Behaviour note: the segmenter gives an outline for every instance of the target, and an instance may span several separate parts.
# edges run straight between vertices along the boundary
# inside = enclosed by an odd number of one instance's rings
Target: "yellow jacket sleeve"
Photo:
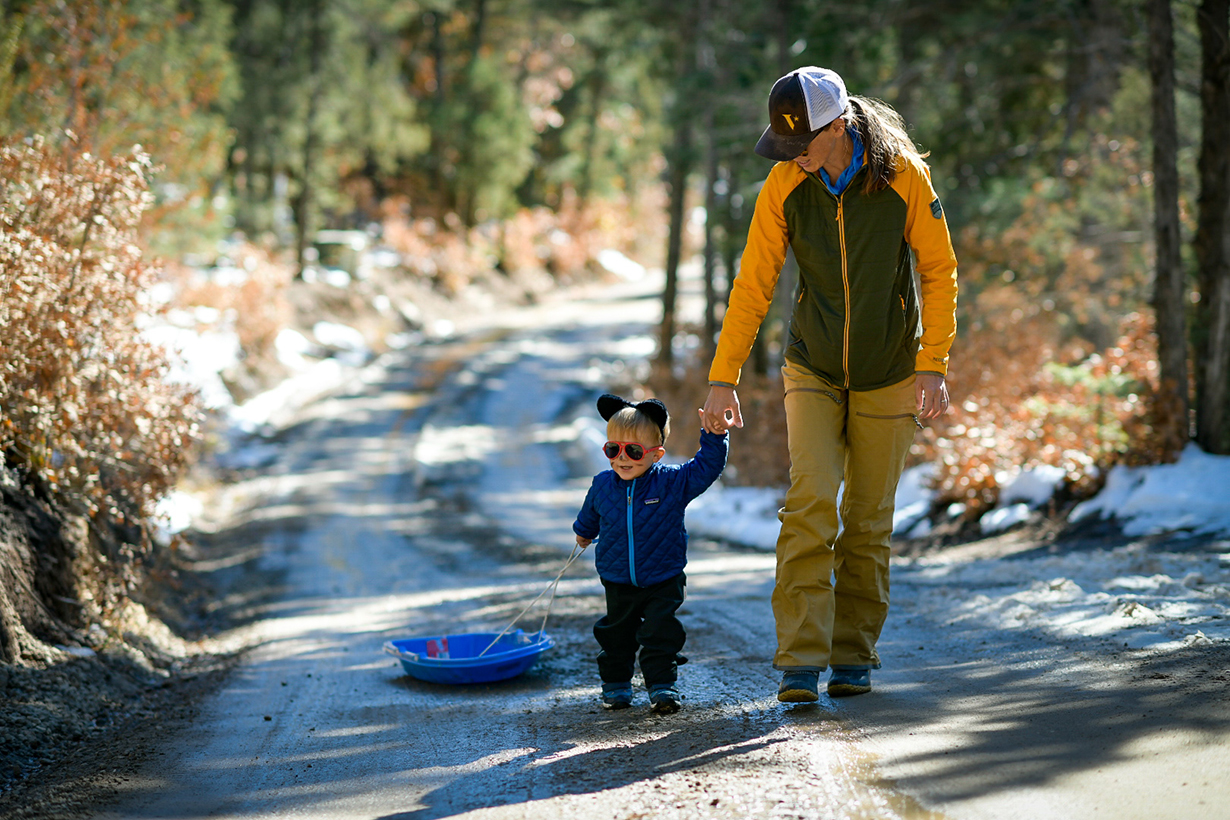
[[[781,162],[773,168],[758,195],[739,271],[733,283],[709,377],[711,383],[738,385],[742,366],[749,354],[761,324],[769,309],[788,247],[788,235],[783,205],[786,196],[802,178],[801,173],[789,173],[798,166],[791,162]]]
[[[947,374],[950,349],[956,334],[957,265],[942,207],[931,183],[929,168],[920,161],[905,160],[898,172],[892,186],[907,203],[905,239],[917,255],[916,269],[919,277],[923,334],[920,349],[916,357],[916,371]]]

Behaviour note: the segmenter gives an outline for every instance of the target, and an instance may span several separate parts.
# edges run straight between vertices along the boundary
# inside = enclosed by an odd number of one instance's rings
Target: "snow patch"
[[[337,357],[345,364],[356,366],[362,365],[369,359],[371,354],[363,334],[355,328],[343,324],[319,320],[313,327],[313,334],[319,344],[328,349],[336,352]]]
[[[605,249],[597,253],[596,260],[605,270],[628,281],[638,281],[646,277],[646,268],[615,249]]]
[[[196,496],[180,490],[174,490],[156,502],[154,518],[157,528],[155,535],[162,543],[166,543],[175,535],[189,528],[194,520],[204,512],[204,506]]]
[[[493,428],[485,425],[475,425],[452,427],[438,427],[428,424],[423,428],[413,449],[413,458],[422,466],[437,466],[462,462],[477,462],[495,449],[497,444]]]
[[[899,481],[896,493],[893,523],[893,534],[907,537],[919,537],[930,531],[930,522],[926,519],[931,507],[934,493],[929,489],[936,472],[933,462],[908,468],[904,471]]]
[[[220,374],[240,361],[241,347],[237,334],[231,330],[222,329],[199,331],[170,324],[147,327],[141,334],[152,343],[161,346],[168,352],[171,364],[168,376],[170,381],[195,387],[199,391],[204,407],[211,409],[225,408],[232,403],[232,398]]]
[[[981,531],[986,534],[997,533],[1029,519],[1030,507],[1027,503],[1015,503],[1010,506],[996,508],[983,515],[979,522]]]
[[[1066,472],[1061,468],[1048,465],[1039,465],[1019,472],[999,482],[1001,489],[999,502],[1001,506],[1008,506],[1018,503],[1023,503],[1031,507],[1038,507],[1049,501],[1066,476]]]
[[[1096,497],[1077,506],[1070,515],[1070,521],[1080,521],[1090,516],[1113,517],[1122,522],[1125,534],[1133,537],[1186,529],[1196,534],[1230,534],[1230,456],[1209,455],[1194,444],[1188,444],[1176,463],[1135,468],[1116,466],[1109,473],[1105,487]]]
[[[685,515],[685,525],[690,533],[721,539],[770,551],[775,550],[780,524],[777,514],[785,494],[779,489],[748,487],[726,487],[718,481],[688,506]]]

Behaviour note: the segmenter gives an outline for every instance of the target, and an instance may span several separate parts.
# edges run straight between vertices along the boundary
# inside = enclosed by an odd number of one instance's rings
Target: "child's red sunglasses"
[[[617,459],[622,449],[631,461],[640,461],[650,452],[661,449],[661,446],[648,448],[637,442],[627,442],[607,441],[603,446],[603,452],[606,457],[611,460]]]

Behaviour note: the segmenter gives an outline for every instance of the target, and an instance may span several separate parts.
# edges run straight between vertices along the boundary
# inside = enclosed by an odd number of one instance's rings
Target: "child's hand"
[[[698,408],[698,413],[702,429],[719,435],[726,432],[729,432],[729,426],[725,426],[725,429],[719,429],[716,425],[711,429],[710,427],[706,427],[705,420],[705,412],[704,408]]]
[[[584,549],[588,547],[592,543],[592,539],[582,538],[579,534],[576,538],[576,543],[579,548]]]

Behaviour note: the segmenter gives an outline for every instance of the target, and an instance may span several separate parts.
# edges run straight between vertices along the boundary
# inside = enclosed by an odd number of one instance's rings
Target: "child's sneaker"
[[[785,671],[779,688],[778,697],[779,702],[794,703],[806,703],[815,702],[819,699],[818,690],[818,681],[819,671]]]
[[[661,684],[651,687],[650,692],[651,709],[655,714],[671,714],[680,710],[682,705],[682,697],[674,684]]]
[[[870,678],[870,669],[856,669],[833,667],[832,673],[827,686],[827,691],[830,696],[837,697],[857,695],[870,692],[872,688]]]
[[[603,683],[601,698],[604,708],[614,710],[629,708],[632,704],[633,698],[633,690],[630,682],[626,683]]]

